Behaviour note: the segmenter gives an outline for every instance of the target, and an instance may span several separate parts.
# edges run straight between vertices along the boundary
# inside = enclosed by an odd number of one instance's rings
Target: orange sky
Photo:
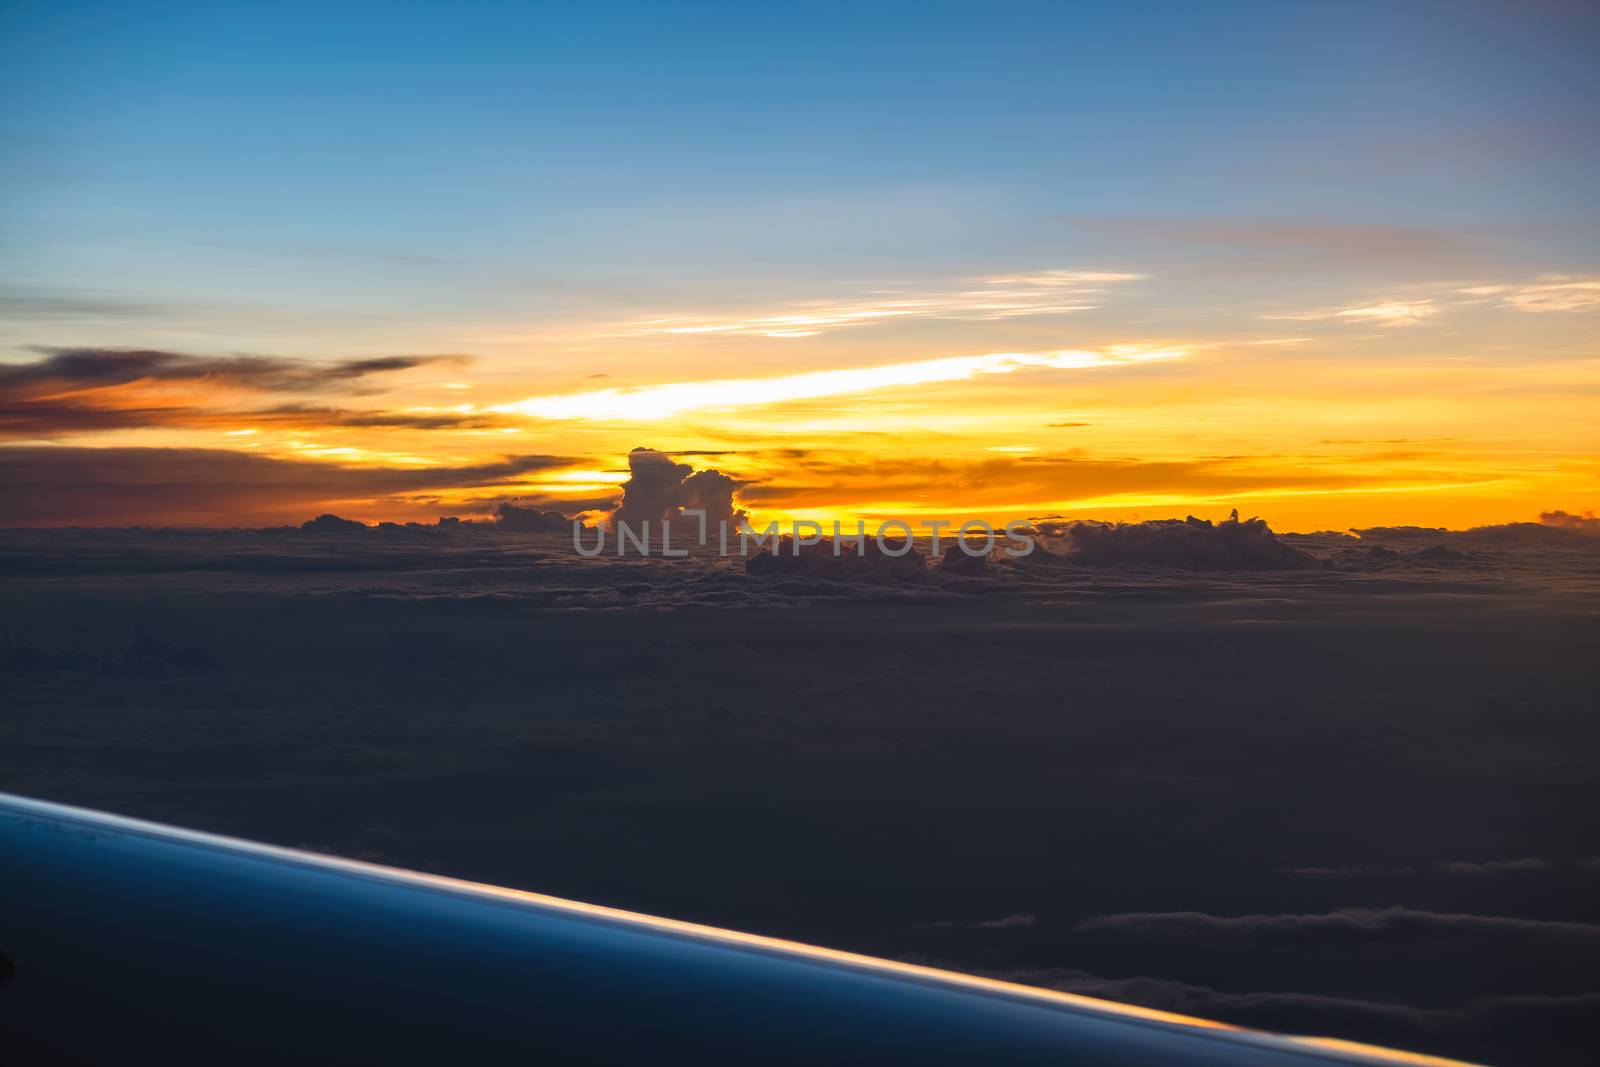
[[[1600,373],[1600,278],[1457,283],[1366,295],[1343,306],[1214,309],[1183,330],[1182,314],[1153,315],[1163,296],[1159,281],[1133,272],[1058,270],[962,279],[919,291],[842,293],[831,302],[793,301],[723,313],[704,305],[606,322],[543,321],[522,337],[497,325],[434,329],[430,347],[475,356],[415,357],[366,365],[323,359],[246,360],[158,352],[150,367],[96,348],[11,362],[8,397],[10,447],[187,450],[223,450],[273,461],[298,474],[270,492],[147,496],[139,514],[85,504],[69,520],[218,524],[298,521],[324,510],[370,520],[484,514],[504,498],[572,512],[593,509],[615,495],[633,446],[706,454],[684,459],[746,480],[739,498],[757,520],[1075,516],[1111,520],[1224,514],[1234,507],[1291,531],[1408,523],[1460,527],[1600,508],[1600,440],[1592,410]],[[526,456],[552,457],[499,475],[483,470]],[[1117,315],[1119,300],[1137,289],[1140,312]],[[1117,318],[1163,318],[1159,335]],[[362,338],[355,358],[383,349],[382,338]],[[86,353],[113,368],[74,365]]]

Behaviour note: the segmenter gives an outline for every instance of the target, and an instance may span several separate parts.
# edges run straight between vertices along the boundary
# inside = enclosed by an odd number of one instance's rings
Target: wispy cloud
[[[1458,291],[1471,297],[1497,297],[1505,306],[1528,313],[1600,311],[1600,276],[1590,275],[1583,276],[1548,274],[1531,283],[1516,285],[1486,285],[1464,288]]]
[[[790,338],[813,336],[829,330],[875,324],[894,319],[925,318],[989,321],[1026,316],[1060,315],[1095,308],[1107,285],[1145,278],[1142,274],[1089,271],[1049,270],[969,279],[969,288],[928,292],[878,290],[847,301],[803,303],[753,316],[690,315],[654,319],[635,324],[642,332],[669,334],[724,334]]]
[[[1038,353],[1002,353],[944,358],[758,378],[693,381],[535,397],[489,409],[495,412],[551,419],[650,421],[696,410],[739,408],[855,394],[889,388],[962,381],[986,374],[1004,374],[1026,369],[1088,369],[1178,359],[1190,354],[1186,346],[1117,345],[1098,350],[1066,350]]]
[[[1392,301],[1376,304],[1343,309],[1335,313],[1337,317],[1354,321],[1371,322],[1386,325],[1411,325],[1438,314],[1441,309],[1431,300]]]
[[[1600,310],[1600,275],[1546,274],[1529,283],[1493,283],[1451,288],[1440,286],[1433,296],[1414,299],[1390,299],[1342,307],[1327,307],[1298,312],[1263,314],[1260,318],[1281,321],[1340,321],[1383,326],[1411,326],[1449,310],[1488,305],[1529,313],[1570,312],[1588,312]]]
[[[1266,314],[1260,317],[1280,321],[1311,321],[1338,320],[1386,326],[1409,326],[1438,314],[1442,309],[1431,299],[1415,300],[1396,300],[1339,308],[1330,308],[1294,313]]]

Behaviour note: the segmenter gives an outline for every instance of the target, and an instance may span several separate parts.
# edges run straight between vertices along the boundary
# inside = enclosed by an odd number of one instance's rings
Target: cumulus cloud
[[[715,530],[718,522],[726,522],[731,530],[743,521],[746,513],[736,506],[733,497],[741,482],[715,469],[695,471],[691,465],[677,462],[664,452],[645,447],[636,447],[628,456],[630,477],[622,486],[623,496],[612,516],[614,522],[627,522],[633,529],[645,522],[675,521],[696,522],[682,517],[685,509],[704,511],[707,530]]]
[[[1593,511],[1586,511],[1581,514],[1571,514],[1563,510],[1556,510],[1541,513],[1539,517],[1542,524],[1548,526],[1600,534],[1600,518],[1595,515]]]
[[[509,502],[501,502],[496,510],[496,528],[511,532],[558,533],[570,531],[570,520],[560,511],[518,506]]]
[[[1192,569],[1266,570],[1314,566],[1316,561],[1312,556],[1279,540],[1263,520],[1253,518],[1241,522],[1236,517],[1220,523],[1190,517],[1184,520],[1160,520],[1131,524],[1074,523],[1065,528],[1074,561],[1095,565],[1146,565]]]

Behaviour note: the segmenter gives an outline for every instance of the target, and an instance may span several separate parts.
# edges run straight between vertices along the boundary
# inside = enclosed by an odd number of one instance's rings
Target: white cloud
[[[1124,344],[1096,350],[1065,350],[1037,353],[1003,353],[952,357],[758,378],[688,381],[536,397],[490,409],[495,412],[553,419],[651,421],[694,410],[738,408],[853,394],[890,388],[962,381],[986,374],[1005,374],[1027,369],[1088,369],[1184,358],[1191,350],[1186,346],[1156,346]]]
[[[1264,319],[1279,321],[1303,321],[1342,320],[1388,326],[1409,326],[1438,314],[1442,309],[1430,299],[1415,300],[1394,300],[1342,308],[1327,308],[1303,312],[1260,315]]]
[[[1357,321],[1377,323],[1383,325],[1411,325],[1438,314],[1441,309],[1430,300],[1392,301],[1371,305],[1343,309],[1336,312],[1336,317]]]
[[[977,287],[938,292],[877,291],[852,300],[798,304],[754,316],[673,316],[634,324],[643,332],[670,334],[726,334],[783,338],[809,337],[828,330],[874,324],[898,318],[926,318],[986,321],[1032,316],[1060,315],[1095,308],[1107,285],[1142,279],[1144,274],[1049,270],[1022,274],[987,276],[968,280]]]
[[[1535,283],[1512,287],[1504,297],[1504,302],[1517,310],[1530,313],[1587,311],[1600,310],[1600,276],[1544,275]]]

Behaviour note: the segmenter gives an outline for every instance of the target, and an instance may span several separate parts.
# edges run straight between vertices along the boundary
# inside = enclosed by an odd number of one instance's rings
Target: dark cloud
[[[24,447],[0,448],[0,488],[7,498],[3,526],[86,525],[231,525],[292,520],[325,509],[330,502],[392,498],[441,490],[494,486],[532,472],[570,464],[570,458],[541,455],[513,456],[495,463],[425,469],[356,467],[282,459],[222,450],[193,449]]]
[[[1582,923],[1425,911],[1396,906],[1380,909],[1348,908],[1321,914],[1268,914],[1221,916],[1198,912],[1126,913],[1095,916],[1077,924],[1080,931],[1159,940],[1172,945],[1194,945],[1240,951],[1264,948],[1302,948],[1333,943],[1349,944],[1415,940],[1423,936],[1462,940],[1511,939],[1528,948],[1538,945],[1600,949],[1600,925]]]
[[[370,393],[369,378],[429,365],[459,361],[460,357],[423,355],[370,358],[327,363],[268,356],[203,357],[161,350],[96,348],[53,348],[33,362],[0,364],[0,435],[33,437],[147,426],[202,425],[245,419],[302,424],[307,422],[428,428],[465,425],[461,417],[418,417],[283,405],[259,411],[242,411],[206,402],[205,390],[269,393]],[[196,394],[174,400],[170,389],[175,385],[189,386]]]
[[[676,462],[667,454],[644,446],[632,450],[628,457],[630,477],[623,485],[623,496],[612,517],[615,522],[626,522],[634,529],[646,522],[683,521],[683,509],[704,510],[707,530],[715,530],[718,522],[726,522],[731,530],[743,521],[746,513],[735,505],[733,495],[744,483],[713,468],[696,472],[690,464]]]
[[[1466,861],[1447,861],[1437,864],[1439,869],[1448,875],[1481,876],[1547,873],[1554,869],[1548,861],[1533,856],[1519,859],[1504,861],[1470,862]]]
[[[774,575],[841,580],[863,580],[876,581],[924,578],[927,573],[927,560],[919,549],[903,540],[885,537],[881,546],[877,538],[870,536],[861,541],[833,541],[827,538],[812,544],[801,543],[797,546],[793,537],[783,536],[777,540],[776,549],[751,547],[752,555],[745,562],[746,573],[752,575]]]
[[[462,357],[438,355],[394,356],[321,363],[281,357],[253,356],[202,357],[162,350],[102,348],[42,348],[43,358],[30,363],[0,365],[0,389],[8,395],[72,389],[101,388],[144,380],[217,382],[266,391],[315,391],[343,385],[371,375],[389,373],[444,362],[459,362]]]
[[[1566,516],[1565,520],[1533,522],[1517,522],[1472,528],[1465,530],[1409,526],[1364,528],[1353,531],[1364,540],[1380,541],[1403,546],[1457,544],[1516,547],[1544,547],[1564,545],[1591,546],[1595,544],[1585,536],[1592,529],[1583,525],[1584,517],[1568,515],[1564,512],[1549,512],[1546,517]]]
[[[1600,518],[1591,511],[1586,511],[1580,515],[1568,513],[1562,509],[1540,513],[1540,523],[1553,527],[1577,530],[1588,533],[1600,533]]]
[[[333,514],[323,514],[301,524],[300,528],[302,532],[318,534],[339,534],[364,532],[370,529],[367,524],[353,520],[349,520]]]
[[[1593,872],[1570,869],[1587,846],[1595,803],[1594,613],[1583,610],[1595,573],[1576,534],[1546,530],[1579,548],[1473,545],[1513,580],[1477,582],[1465,596],[1456,570],[1413,567],[1410,546],[1379,581],[1340,570],[1215,572],[1079,566],[1056,557],[997,558],[994,580],[821,581],[786,575],[754,578],[715,560],[578,559],[567,535],[507,535],[484,525],[317,536],[295,532],[42,530],[1,532],[0,771],[13,790],[274,841],[313,841],[456,874],[880,954],[916,947],[1039,982],[1061,961],[1083,969],[1076,982],[1178,981],[1138,995],[1245,1023],[1417,1046],[1485,1063],[1586,1064],[1576,1011],[1594,1009]],[[1075,928],[1083,915],[1184,910],[1220,916],[1313,912],[1401,900],[1424,917],[1261,929]],[[1560,875],[1496,878],[1446,877],[1432,860],[1509,860],[1532,853],[1563,862]],[[1365,865],[1367,879],[1293,878],[1271,872],[1301,864]],[[1032,927],[913,930],[926,919],[993,922],[1031,911]],[[569,500],[530,500],[512,479],[483,498],[532,510],[569,508]],[[1473,1021],[1424,1031],[1410,1012],[1467,1012]],[[1319,555],[1359,541],[1326,535],[1281,540]],[[377,517],[333,503],[285,508],[294,524],[322,512]],[[1418,876],[1391,882],[1388,864],[1418,862]],[[96,487],[118,476],[77,471]]]
[[[571,528],[569,519],[560,511],[523,507],[503,501],[496,510],[496,528],[510,532],[551,533],[568,532]]]
[[[1309,567],[1318,564],[1312,556],[1278,539],[1262,519],[1239,520],[1235,518],[1219,523],[1190,517],[1184,520],[1162,520],[1131,524],[1073,523],[1065,527],[1073,561],[1094,565],[1148,565],[1186,569],[1266,570]]]
[[[476,429],[497,427],[505,424],[505,420],[494,415],[447,412],[435,413],[394,412],[379,410],[359,410],[301,405],[282,405],[272,408],[232,413],[222,416],[230,423],[248,422],[254,424],[286,423],[292,425],[335,426],[369,428],[452,429]]]

